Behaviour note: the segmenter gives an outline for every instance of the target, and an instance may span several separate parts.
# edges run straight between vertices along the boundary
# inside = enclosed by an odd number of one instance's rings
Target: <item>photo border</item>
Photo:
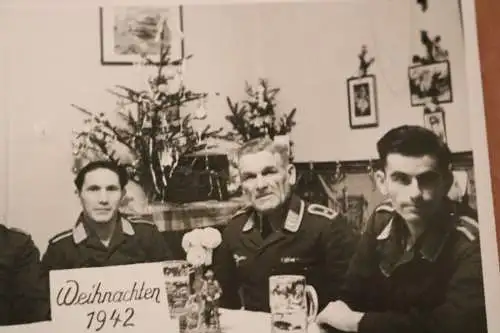
[[[141,60],[141,57],[137,55],[122,56],[113,54],[112,45],[113,36],[112,35],[112,22],[109,22],[112,11],[114,6],[105,6],[107,7],[99,6],[99,23],[100,45],[100,49],[101,65],[132,65],[136,62]],[[175,60],[185,57],[185,47],[184,38],[181,37],[172,43],[170,59]],[[183,9],[183,5],[164,5],[164,8],[176,9],[178,12],[172,15],[178,18],[179,30],[183,34],[184,30]],[[123,4],[122,7],[137,7],[132,5]],[[142,7],[151,7],[151,5],[142,5]]]
[[[375,75],[367,75],[360,77],[352,77],[347,80],[348,108],[349,120],[349,124],[351,129],[360,129],[367,128],[378,127],[379,123],[378,106],[377,98],[376,79]],[[362,83],[368,83],[370,91],[370,107],[372,111],[372,115],[361,121],[357,120],[359,117],[354,116],[354,105],[353,86]]]
[[[433,100],[433,97],[430,96],[426,98],[421,99],[423,102],[414,102],[412,97],[411,86],[411,77],[410,72],[414,69],[419,68],[423,68],[433,66],[439,64],[445,64],[449,74],[448,75],[450,94],[449,99],[442,99],[436,98],[436,102],[440,104],[453,103],[453,90],[452,77],[451,68],[449,60],[444,60],[442,61],[438,61],[431,63],[427,64],[423,64],[413,65],[408,67],[408,85],[410,97],[410,102],[412,107],[421,106],[425,105]]]

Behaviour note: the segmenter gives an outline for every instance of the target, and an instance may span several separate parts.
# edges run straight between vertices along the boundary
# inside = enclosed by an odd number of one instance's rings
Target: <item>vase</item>
[[[204,305],[203,298],[201,292],[203,284],[203,275],[204,271],[203,266],[196,266],[192,268],[190,280],[191,290],[191,294],[186,305],[186,314],[179,318],[180,333],[203,333],[204,329],[203,325]]]

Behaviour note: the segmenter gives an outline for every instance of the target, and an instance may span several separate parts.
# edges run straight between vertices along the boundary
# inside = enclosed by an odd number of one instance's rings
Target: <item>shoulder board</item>
[[[22,229],[15,227],[9,227],[9,230],[15,232],[22,234],[26,236],[30,236],[30,234]]]
[[[472,242],[479,238],[479,227],[478,222],[474,219],[468,216],[459,216],[458,219],[458,223],[456,227],[456,231],[457,230],[463,234],[468,239]]]
[[[322,216],[328,219],[334,220],[333,219],[338,216],[338,212],[337,212],[330,208],[323,205],[313,203],[308,205],[307,210],[310,214]]]
[[[49,244],[53,244],[67,237],[72,235],[72,230],[70,229],[65,231],[64,231],[57,234],[50,239],[49,240]]]

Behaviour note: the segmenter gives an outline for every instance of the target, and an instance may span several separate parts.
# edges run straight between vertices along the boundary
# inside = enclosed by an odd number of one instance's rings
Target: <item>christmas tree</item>
[[[231,123],[233,130],[228,133],[226,137],[239,142],[244,142],[255,138],[267,136],[273,139],[276,136],[289,134],[295,124],[294,117],[296,112],[295,108],[287,114],[278,114],[276,110],[277,106],[276,97],[280,90],[279,88],[271,88],[267,79],[260,79],[259,84],[255,90],[247,81],[245,91],[249,98],[243,101],[235,103],[227,96],[227,103],[232,113],[225,118]]]
[[[102,159],[109,159],[126,167],[132,179],[141,185],[149,199],[153,201],[166,201],[166,191],[169,181],[177,167],[180,158],[208,148],[207,139],[218,136],[221,129],[214,130],[208,124],[203,128],[193,125],[193,119],[198,122],[207,116],[199,111],[193,114],[181,115],[181,109],[192,103],[199,103],[202,107],[208,94],[195,92],[187,89],[182,80],[185,63],[192,55],[174,61],[170,57],[170,46],[162,41],[158,61],[153,61],[147,54],[142,54],[141,67],[146,70],[153,70],[154,74],[149,77],[146,90],[139,91],[118,84],[115,90],[110,90],[118,99],[117,107],[118,120],[113,123],[105,113],[96,114],[76,105],[71,105],[85,114],[87,128],[77,132],[73,141],[75,162],[73,171],[77,172],[81,166],[89,160]],[[158,30],[158,40],[165,41],[166,22]]]

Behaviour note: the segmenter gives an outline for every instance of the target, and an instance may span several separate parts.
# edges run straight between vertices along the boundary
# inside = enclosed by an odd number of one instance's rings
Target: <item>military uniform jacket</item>
[[[243,307],[248,310],[269,312],[269,277],[273,275],[288,274],[306,275],[306,283],[314,286],[319,296],[320,309],[326,305],[329,300],[336,299],[351,257],[354,252],[356,239],[345,218],[328,208],[317,204],[308,204],[294,195],[290,200],[289,209],[281,229],[275,231],[263,240],[254,213],[251,209],[245,210],[234,216],[223,231],[222,244],[214,251],[214,266],[215,276],[222,288],[221,307],[232,308]]]
[[[19,230],[6,228],[4,225],[0,225],[0,325],[14,325],[23,324],[46,320],[48,319],[49,303],[49,294],[45,284],[41,282],[40,265],[40,254],[34,243],[29,235]]]
[[[171,259],[171,252],[161,234],[154,224],[142,222],[133,222],[121,216],[110,242],[109,247],[105,247],[98,238],[86,225],[81,215],[74,228],[54,236],[49,242],[47,250],[42,259],[43,268],[47,272],[51,270],[109,266],[161,261]]]
[[[406,250],[403,241],[407,234],[406,224],[388,202],[380,205],[369,220],[366,231],[363,235],[347,275],[343,298],[349,306],[355,310],[365,313],[359,325],[359,333],[485,333],[486,329],[481,260],[477,222],[473,219],[457,212],[452,203],[448,202],[410,251]]]

